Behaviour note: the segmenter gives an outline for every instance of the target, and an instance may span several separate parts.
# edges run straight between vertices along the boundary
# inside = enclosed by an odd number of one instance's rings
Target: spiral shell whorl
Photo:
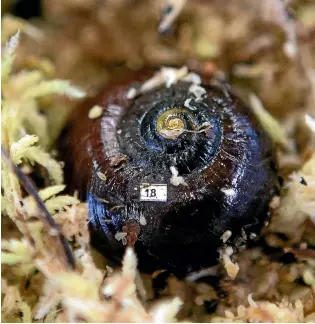
[[[191,173],[196,168],[200,169],[208,164],[210,157],[214,154],[218,147],[221,135],[221,127],[219,117],[216,111],[216,103],[211,103],[206,97],[202,102],[194,103],[194,110],[185,106],[190,83],[181,82],[172,88],[163,88],[157,93],[150,93],[136,99],[131,105],[123,119],[120,125],[122,131],[119,137],[120,144],[126,154],[131,157],[134,164],[141,166],[149,165],[156,167],[156,172],[168,170],[172,166],[176,166],[181,174]],[[163,134],[163,126],[158,126],[167,118],[181,121],[183,126],[178,133]],[[209,125],[203,132],[200,128],[204,125]]]

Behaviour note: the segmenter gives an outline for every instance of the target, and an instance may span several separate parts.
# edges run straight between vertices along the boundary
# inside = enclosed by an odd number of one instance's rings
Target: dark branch
[[[41,213],[40,213],[39,217],[44,224],[46,228],[50,231],[57,233],[56,236],[59,240],[63,248],[68,263],[73,270],[75,266],[74,258],[71,249],[63,235],[60,232],[58,226],[53,218],[47,209],[43,201],[39,196],[36,188],[27,176],[13,163],[5,149],[2,146],[1,148],[2,157],[5,162],[9,168],[17,177],[22,185],[25,189],[29,195],[33,197]]]

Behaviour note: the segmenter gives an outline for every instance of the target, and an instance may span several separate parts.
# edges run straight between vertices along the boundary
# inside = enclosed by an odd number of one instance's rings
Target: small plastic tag
[[[142,183],[140,186],[140,201],[149,201],[166,202],[167,200],[167,185],[165,184],[152,184]]]

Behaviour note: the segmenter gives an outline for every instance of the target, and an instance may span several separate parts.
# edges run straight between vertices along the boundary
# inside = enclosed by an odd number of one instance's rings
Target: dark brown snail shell
[[[188,90],[192,83],[180,81],[168,88],[164,86],[131,99],[127,98],[128,89],[150,78],[151,73],[135,73],[130,79],[102,90],[96,97],[88,100],[78,109],[65,139],[67,151],[65,156],[67,163],[66,173],[71,175],[71,184],[87,194],[92,240],[99,250],[111,259],[120,258],[124,250],[122,240],[117,240],[117,233],[122,232],[126,243],[134,245],[139,259],[140,268],[149,271],[160,268],[177,269],[185,271],[195,270],[218,263],[218,248],[222,245],[221,235],[228,230],[233,233],[229,241],[232,245],[243,234],[257,233],[267,217],[268,205],[277,188],[277,175],[272,143],[249,109],[232,93],[228,86],[217,81],[214,86],[209,78],[202,80],[201,86],[206,90],[200,101]],[[167,201],[140,201],[140,187],[144,184],[164,184],[167,188]],[[166,123],[178,125],[187,131],[174,136],[160,132]],[[95,105],[100,105],[104,110],[100,118],[88,119],[88,111]],[[175,185],[170,182],[172,176],[171,167],[175,168],[184,179],[184,184]],[[192,109],[185,107],[185,101],[190,98],[193,105]],[[204,131],[191,131],[200,129],[204,125],[211,125]]]

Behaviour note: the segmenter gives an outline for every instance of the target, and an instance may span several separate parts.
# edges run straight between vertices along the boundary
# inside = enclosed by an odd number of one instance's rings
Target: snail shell
[[[257,233],[266,219],[269,202],[277,189],[277,175],[272,143],[249,109],[232,93],[227,85],[204,78],[200,88],[190,82],[180,81],[170,87],[162,86],[129,99],[128,91],[149,78],[152,73],[135,73],[130,79],[106,88],[80,106],[65,138],[67,151],[65,156],[71,183],[87,196],[92,234],[92,242],[108,257],[114,259],[122,255],[125,244],[134,245],[138,255],[140,267],[147,272],[158,268],[179,269],[186,271],[195,270],[215,264],[218,258],[218,249],[222,244],[221,235],[229,229],[232,233],[229,242],[234,243],[242,234]],[[103,107],[102,117],[94,119],[88,117],[89,110],[96,105]],[[151,201],[146,200],[145,194],[159,196]],[[159,194],[145,190],[152,188],[153,183]]]

